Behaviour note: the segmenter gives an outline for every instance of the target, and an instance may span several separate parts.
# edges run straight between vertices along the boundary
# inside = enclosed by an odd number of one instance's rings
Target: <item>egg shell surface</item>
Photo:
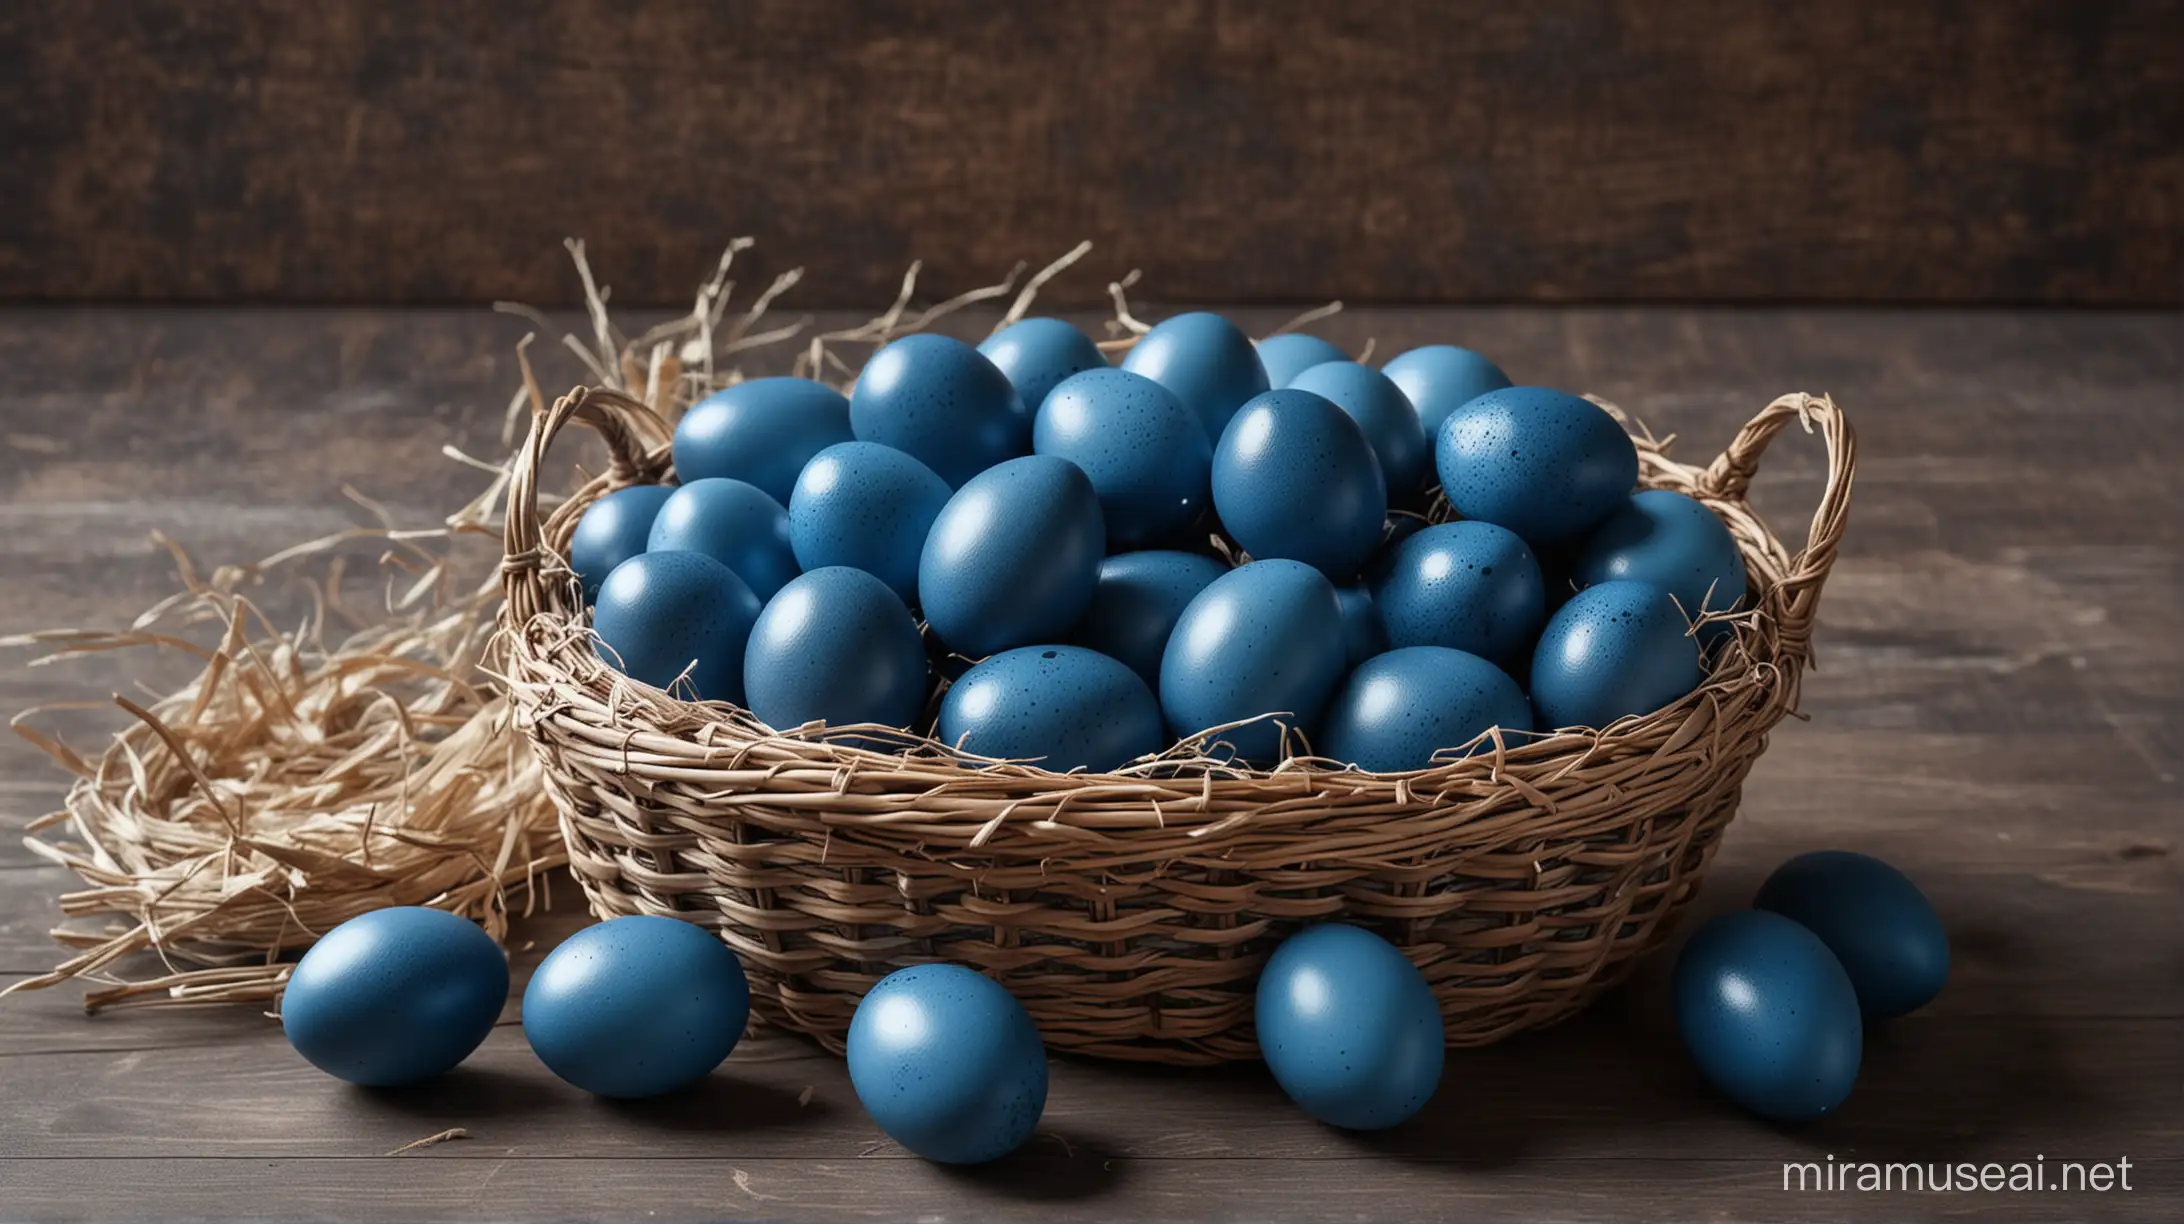
[[[908,454],[876,443],[852,441],[831,446],[812,458],[800,474],[787,504],[790,544],[797,563],[805,571],[840,565],[870,573],[884,581],[905,604],[916,604],[918,563],[930,528],[953,493],[947,482]]]
[[[905,729],[915,723],[925,706],[927,667],[924,645],[914,617],[891,589],[877,577],[848,567],[828,567],[803,574],[783,587],[759,614],[746,646],[744,678],[749,710],[776,730],[792,730],[814,719],[836,727],[867,723]]]
[[[583,511],[569,543],[569,564],[581,581],[585,602],[594,601],[606,575],[622,562],[645,551],[653,520],[673,490],[661,485],[632,485],[608,493]]]
[[[616,567],[602,585],[592,620],[599,658],[636,680],[666,690],[689,668],[688,676],[677,691],[695,700],[744,701],[743,662],[748,635],[763,605],[746,583],[727,567],[701,553],[675,551],[641,554]]]
[[[1271,388],[1267,373],[1251,340],[1229,320],[1216,314],[1195,311],[1167,319],[1139,338],[1125,356],[1120,368],[1150,378],[1165,386],[1199,417],[1209,442],[1220,439],[1230,419],[1245,402]]]
[[[1506,664],[1536,637],[1545,619],[1545,587],[1540,568],[1530,548],[1515,533],[1488,523],[1460,521],[1433,525],[1408,537],[1398,548],[1373,592],[1381,620],[1391,646],[1446,646]]]
[[[737,958],[719,938],[692,923],[651,915],[629,915],[581,929],[550,952],[537,969],[523,995],[522,1026],[535,1053],[558,1078],[596,1095],[618,1098],[652,1097],[690,1085],[711,1073],[738,1044],[749,1017],[749,983]]]
[[[847,1066],[855,1093],[877,1126],[895,1142],[930,1161],[951,1164],[981,1164],[1009,1154],[1030,1138],[1044,1109],[1049,1073],[1044,1046],[1027,1012],[1003,987],[975,971],[956,965],[932,964],[901,969],[880,980],[857,1005],[846,1040]]]
[[[927,622],[949,648],[973,659],[1022,645],[1063,639],[1088,606],[1106,548],[1105,526],[1097,494],[1089,478],[1076,465],[1052,456],[1029,456],[1008,461],[977,475],[956,492],[938,516],[921,552],[918,588]]]
[[[736,479],[714,478],[690,482],[675,490],[659,508],[646,546],[649,552],[685,551],[706,554],[735,572],[762,601],[768,599],[800,571],[790,540],[787,512],[783,506],[754,485]]]
[[[895,340],[876,351],[860,373],[850,398],[850,416],[855,439],[884,444],[909,453],[958,490],[976,474],[1031,451],[1031,414],[1006,376],[975,348],[947,336],[917,332]]]
[[[1358,423],[1325,398],[1306,391],[1283,388],[1257,396],[1238,410],[1216,447],[1212,467],[1212,494],[1217,513],[1229,533],[1255,560],[1292,559],[1314,566],[1333,579],[1344,581],[1355,575],[1381,542],[1389,500],[1378,458]]]
[[[1184,739],[1211,728],[1248,719],[1257,720],[1220,733],[1216,741],[1228,743],[1244,761],[1269,765],[1282,759],[1283,725],[1311,734],[1347,667],[1340,600],[1333,585],[1318,570],[1293,560],[1252,561],[1213,580],[1187,605],[1165,647],[1158,691],[1170,733]]]
[[[1304,370],[1321,363],[1351,360],[1348,354],[1335,345],[1317,336],[1300,332],[1293,332],[1267,338],[1257,343],[1257,350],[1269,381],[1269,389],[1286,386]]]
[[[1103,368],[1076,374],[1054,387],[1039,409],[1034,426],[1034,453],[1065,459],[1086,472],[1099,496],[1110,547],[1135,548],[1170,536],[1193,521],[1209,503],[1212,449],[1197,418],[1167,388],[1145,377],[1123,370]]]
[[[1594,528],[1633,493],[1639,467],[1632,437],[1605,410],[1579,397],[1544,388],[1514,387],[1484,394],[1454,411],[1442,424],[1436,443],[1436,468],[1448,501],[1462,517],[1506,526],[1534,546],[1574,538]]]
[[[1862,1058],[1861,1018],[1855,991],[1841,964],[1818,937],[1794,921],[1766,910],[1741,910],[1717,917],[1695,932],[1678,956],[1671,985],[1678,1026],[1684,1045],[1707,1079],[1732,1100],[1765,1118],[1790,1123],[1810,1121],[1834,1111],[1850,1095]]]
[[[1101,561],[1093,597],[1071,636],[1073,642],[1121,661],[1157,690],[1162,657],[1170,634],[1190,600],[1229,569],[1218,560],[1201,554],[1166,550],[1148,550],[1115,554]]]
[[[1008,378],[1028,412],[1036,413],[1055,386],[1075,374],[1108,367],[1108,360],[1089,336],[1062,319],[1037,317],[1022,319],[984,340],[977,349]]]
[[[1388,644],[1377,608],[1369,591],[1361,586],[1337,588],[1343,621],[1343,632],[1347,667],[1354,668],[1367,659],[1387,651]]]
[[[1319,363],[1299,373],[1284,385],[1317,394],[1335,404],[1358,423],[1379,461],[1391,504],[1400,506],[1412,504],[1425,489],[1433,466],[1433,450],[1414,408],[1392,381],[1379,372],[1357,362],[1344,360]]]
[[[1690,619],[1698,620],[1703,612],[1723,612],[1741,605],[1747,593],[1747,574],[1737,543],[1720,517],[1698,500],[1670,490],[1648,489],[1632,495],[1584,538],[1571,567],[1571,577],[1579,587],[1615,580],[1646,581],[1665,588],[1678,602]],[[1700,625],[1701,644],[1710,644],[1734,632],[1728,622],[1716,621]]]
[[[1392,773],[1430,768],[1436,751],[1463,747],[1496,726],[1502,729],[1504,747],[1515,748],[1532,728],[1530,704],[1514,680],[1494,664],[1478,656],[1441,646],[1412,646],[1372,656],[1353,671],[1330,705],[1316,746],[1320,754],[1374,772]],[[1491,738],[1472,746],[1471,753],[1493,753]]]
[[[936,737],[972,754],[1032,764],[1057,773],[1080,769],[1101,774],[1167,746],[1159,703],[1140,677],[1121,662],[1083,647],[1064,645],[1033,646],[1000,652],[977,663],[952,684],[941,700]]]
[[[1931,1001],[1944,988],[1951,957],[1946,932],[1930,901],[1905,875],[1882,860],[1854,852],[1831,850],[1802,854],[1781,865],[1762,885],[1753,907],[1781,914],[1813,932],[1840,961],[1855,990],[1862,1013],[1871,1021],[1905,1015]]]
[[[1430,345],[1407,351],[1389,360],[1381,370],[1402,392],[1416,410],[1428,441],[1436,438],[1444,421],[1457,409],[1481,395],[1512,386],[1510,378],[1490,360],[1470,349],[1449,345]]]
[[[1418,969],[1394,945],[1360,928],[1335,923],[1309,927],[1284,941],[1269,958],[1256,989],[1254,1020],[1263,1058],[1286,1094],[1315,1119],[1345,1129],[1366,1131],[1390,1128],[1415,1115],[1435,1094],[1444,1066],[1445,1042],[1438,1002]]]
[[[393,1087],[430,1080],[454,1068],[481,1045],[500,1014],[509,992],[509,968],[502,950],[474,922],[444,910],[421,907],[392,907],[367,912],[330,930],[304,953],[283,989],[279,1008],[285,1036],[298,1053],[320,1070],[348,1082],[369,1087]]]
[[[1549,621],[1536,646],[1531,667],[1531,694],[1540,729],[1579,727],[1604,728],[1623,716],[1651,713],[1677,701],[1697,687],[1703,676],[1700,650],[1682,614],[1666,591],[1652,584],[1617,581],[1594,586],[1573,596]]]
[[[852,440],[848,400],[837,390],[808,378],[766,377],[744,381],[711,394],[691,406],[674,428],[672,452],[677,477],[684,486],[706,478],[732,478],[754,485],[778,503],[787,503],[799,473],[813,455],[829,446]]]

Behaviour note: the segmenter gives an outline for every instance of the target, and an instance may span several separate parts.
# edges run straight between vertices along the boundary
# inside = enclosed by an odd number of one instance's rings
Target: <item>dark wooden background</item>
[[[1151,295],[1165,301],[1841,301],[2171,305],[2184,300],[2184,5],[2172,0],[1848,0],[1814,5],[1714,0],[1385,0],[1105,0],[1099,3],[536,0],[69,0],[0,5],[0,299],[317,302],[571,301],[577,289],[558,242],[583,235],[622,303],[682,304],[729,236],[758,235],[757,275],[805,264],[807,306],[882,303],[913,256],[950,292],[1090,237],[1099,250],[1059,295],[1081,303],[1128,267],[1145,266]]]

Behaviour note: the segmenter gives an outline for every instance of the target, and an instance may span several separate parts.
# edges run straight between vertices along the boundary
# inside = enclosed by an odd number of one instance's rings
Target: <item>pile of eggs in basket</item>
[[[599,655],[634,679],[703,700],[732,701],[781,732],[877,725],[929,735],[965,755],[1107,773],[1200,736],[1203,754],[1264,767],[1303,752],[1375,772],[1409,771],[1562,727],[1600,727],[1671,704],[1695,688],[1728,628],[1718,617],[1746,599],[1744,562],[1724,522],[1704,504],[1667,490],[1637,491],[1638,457],[1629,435],[1607,411],[1573,394],[1516,385],[1480,354],[1443,344],[1404,352],[1376,371],[1309,334],[1253,342],[1222,316],[1171,317],[1137,340],[1117,368],[1084,333],[1058,319],[1024,319],[974,347],[938,334],[905,335],[874,352],[847,396],[811,379],[765,378],[737,383],[695,404],[677,425],[672,455],[679,486],[623,487],[586,508],[567,558],[591,602]],[[1456,520],[1428,526],[1423,514],[1437,485]]]

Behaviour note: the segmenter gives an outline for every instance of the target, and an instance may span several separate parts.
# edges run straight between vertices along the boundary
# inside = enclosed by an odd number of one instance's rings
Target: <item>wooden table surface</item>
[[[1439,1096],[1410,1126],[1372,1138],[1329,1132],[1287,1106],[1262,1068],[1185,1072],[1057,1060],[1041,1135],[1019,1156],[982,1171],[937,1169],[885,1142],[858,1107],[839,1062],[792,1037],[749,1041],[698,1091],[625,1106],[587,1098],[544,1072],[510,1016],[468,1064],[436,1085],[400,1092],[361,1092],[315,1073],[254,1009],[83,1016],[73,989],[0,1002],[0,1220],[874,1219],[939,1220],[2178,1219],[2184,1215],[2184,903],[2178,773],[2184,769],[2184,322],[2177,315],[1573,309],[1350,312],[1322,330],[1345,344],[1457,340],[1496,355],[1523,380],[1595,390],[1679,437],[1679,456],[1707,455],[1777,392],[1830,391],[1851,413],[1864,443],[1850,530],[1825,600],[1806,713],[1777,730],[1698,903],[1701,915],[1744,904],[1771,866],[1808,848],[1849,847],[1891,859],[1925,887],[1952,931],[1955,973],[1937,1003],[1870,1036],[1859,1088],[1838,1116],[1799,1130],[1757,1122],[1705,1087],[1672,1036],[1662,992],[1669,954],[1578,1021],[1483,1050],[1452,1053]],[[345,481],[426,523],[475,489],[473,474],[437,457],[443,443],[493,455],[522,323],[483,312],[16,309],[0,316],[0,634],[66,624],[118,625],[168,591],[172,569],[147,536],[162,529],[206,561],[243,561],[354,520]],[[1783,1191],[1782,1165],[1826,1158],[1866,1161],[2130,1161],[2130,1191],[1927,1194]],[[73,880],[0,839],[0,982],[49,966],[55,895]],[[33,671],[0,665],[0,707],[15,708],[177,680],[169,664],[115,657]],[[1781,534],[1799,536],[1819,485],[1819,446],[1792,431],[1775,445],[1756,497]],[[11,827],[56,806],[65,780],[26,744],[0,746],[0,812]],[[558,913],[525,925],[518,975],[582,918],[567,887]],[[62,713],[51,719],[88,747],[111,720]],[[392,1158],[403,1143],[459,1125],[471,1138]]]

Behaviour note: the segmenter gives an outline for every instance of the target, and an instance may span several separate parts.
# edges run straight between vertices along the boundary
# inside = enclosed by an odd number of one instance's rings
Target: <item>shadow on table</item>
[[[1081,1200],[1116,1191],[1126,1179],[1129,1162],[1117,1160],[1119,1153],[1105,1141],[1067,1129],[1041,1127],[1024,1147],[993,1163],[975,1167],[940,1165],[931,1166],[947,1179],[1025,1202],[1060,1202]]]

